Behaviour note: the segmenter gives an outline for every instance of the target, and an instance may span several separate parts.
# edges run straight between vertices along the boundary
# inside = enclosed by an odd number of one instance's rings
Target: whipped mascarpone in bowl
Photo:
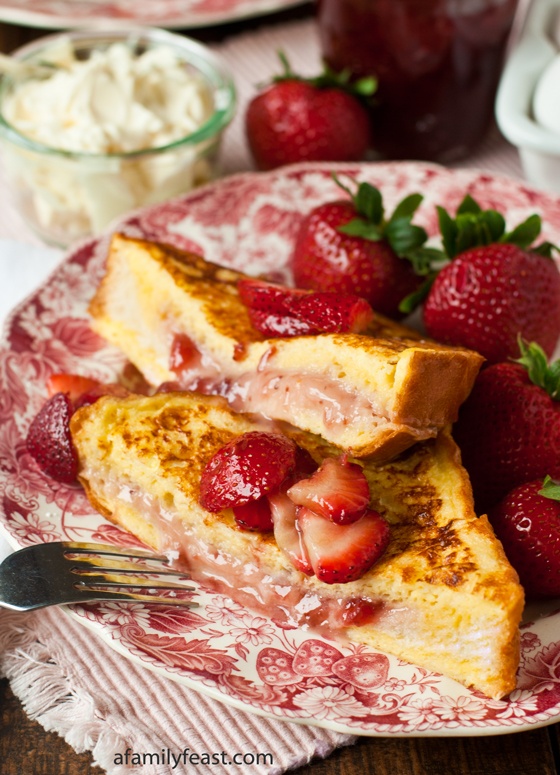
[[[30,226],[47,242],[64,246],[80,238],[98,233],[117,216],[136,208],[168,199],[216,177],[221,134],[233,116],[235,105],[234,84],[218,58],[204,46],[184,37],[153,28],[128,31],[77,31],[45,38],[21,49],[16,56],[27,61],[47,62],[52,69],[33,78],[4,78],[0,86],[0,132],[5,170],[20,210]]]

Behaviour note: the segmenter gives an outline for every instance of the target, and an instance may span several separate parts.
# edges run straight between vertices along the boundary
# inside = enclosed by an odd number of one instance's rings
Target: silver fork
[[[187,574],[170,568],[168,558],[148,552],[122,549],[107,545],[81,542],[55,542],[33,545],[11,553],[0,565],[0,606],[13,610],[25,611],[54,605],[104,600],[137,601],[192,607],[197,605],[187,596],[182,596],[182,592],[192,592],[194,588],[181,583],[180,579],[188,578]],[[175,576],[178,581],[162,583],[160,579]],[[169,597],[157,594],[163,590],[176,593]]]

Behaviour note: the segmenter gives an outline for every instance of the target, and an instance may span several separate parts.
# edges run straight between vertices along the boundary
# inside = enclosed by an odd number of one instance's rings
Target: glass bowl
[[[219,151],[222,134],[235,113],[235,90],[232,79],[219,58],[206,47],[186,37],[158,29],[141,28],[129,30],[77,30],[44,37],[16,51],[13,56],[27,65],[38,63],[41,69],[31,77],[34,81],[33,88],[43,87],[40,81],[53,78],[59,66],[47,71],[43,64],[60,61],[60,52],[70,46],[76,61],[105,56],[114,44],[123,44],[134,58],[152,50],[158,51],[148,56],[157,59],[160,74],[166,72],[160,56],[174,52],[173,63],[179,62],[184,80],[184,69],[196,82],[197,98],[203,95],[206,109],[198,111],[200,121],[187,133],[149,146],[123,149],[117,142],[108,150],[82,148],[80,143],[100,128],[82,127],[75,132],[71,150],[58,136],[48,142],[32,136],[33,112],[37,101],[28,100],[27,125],[14,117],[14,100],[21,99],[22,89],[30,86],[30,74],[4,76],[0,84],[0,149],[7,179],[17,206],[28,225],[47,243],[62,246],[101,231],[116,217],[133,209],[172,198],[214,178],[219,172]],[[111,109],[122,110],[121,103],[110,104],[105,97],[103,132],[112,132]],[[75,98],[84,100],[84,90],[79,87]],[[164,79],[168,89],[172,73]],[[52,111],[56,112],[59,102],[55,101]],[[61,94],[60,105],[68,101]],[[39,111],[38,123],[44,125]]]

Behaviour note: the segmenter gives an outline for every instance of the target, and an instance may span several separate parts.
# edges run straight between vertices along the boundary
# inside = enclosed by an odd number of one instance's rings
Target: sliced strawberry
[[[238,283],[238,290],[240,298],[249,309],[258,310],[280,316],[290,314],[290,303],[295,299],[310,295],[312,291],[291,288],[257,279],[251,278],[242,278]]]
[[[250,501],[245,504],[233,507],[233,511],[236,522],[239,527],[246,530],[264,532],[271,531],[273,528],[271,509],[267,496],[264,496],[256,500]]]
[[[67,395],[72,403],[76,402],[84,392],[97,388],[101,384],[98,380],[80,375],[65,373],[55,373],[50,376],[47,381],[47,387],[49,398],[60,392]]]
[[[284,492],[277,492],[269,497],[274,529],[274,535],[277,545],[288,557],[296,569],[307,575],[313,575],[313,570],[297,524],[297,507]]]
[[[297,445],[296,452],[296,462],[293,477],[294,481],[307,477],[314,473],[318,468],[318,464],[307,450]]]
[[[251,431],[234,439],[216,452],[206,465],[202,473],[200,487],[200,504],[210,512],[217,512],[225,508],[242,505],[276,491],[289,474],[294,470],[296,459],[296,446],[293,441],[280,434],[257,431]]]
[[[77,455],[73,445],[69,427],[70,419],[73,413],[73,405],[68,395],[58,391],[44,405],[31,424],[26,441],[27,450],[45,474],[59,482],[72,483],[76,480],[78,464]]]
[[[131,393],[125,386],[118,383],[103,383],[96,379],[68,373],[57,373],[50,376],[47,382],[47,389],[50,397],[60,392],[68,396],[74,409],[94,403],[98,398],[104,395],[114,395],[118,397],[125,397]]]
[[[266,336],[281,336],[316,335],[322,333],[361,332],[373,321],[373,312],[368,302],[356,295],[325,292],[316,292],[290,288],[255,279],[245,278],[237,283],[240,297],[247,307],[254,327]]]
[[[304,321],[290,315],[283,315],[256,309],[249,309],[249,317],[254,328],[266,337],[289,337],[309,335],[316,335],[322,332],[305,321]]]
[[[342,333],[349,332],[358,333],[365,330],[368,325],[372,323],[374,316],[372,308],[366,300],[353,294],[342,294],[327,292],[317,292],[305,296],[294,301],[291,306],[292,314],[296,315],[318,331],[333,333]]]
[[[368,510],[354,523],[343,525],[336,524],[304,507],[298,509],[297,523],[302,533],[304,545],[312,567],[318,579],[328,584],[343,583],[354,581],[364,575],[382,555],[387,547],[390,535],[389,525],[376,511]]]
[[[348,462],[346,456],[339,458],[326,458],[316,472],[306,479],[302,479],[290,487],[287,494],[296,505],[307,507],[316,513],[338,524],[346,524],[357,521],[365,511],[370,501],[370,494],[368,482],[360,466],[356,464]]]
[[[182,333],[174,335],[171,343],[169,361],[169,368],[177,374],[197,364],[200,360],[201,354],[194,342],[188,335]]]

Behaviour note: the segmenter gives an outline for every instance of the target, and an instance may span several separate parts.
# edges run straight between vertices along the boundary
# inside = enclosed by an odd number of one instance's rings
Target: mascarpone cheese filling
[[[115,43],[104,49],[94,50],[88,59],[78,58],[67,41],[43,52],[42,59],[57,66],[50,77],[22,80],[5,93],[2,109],[6,121],[22,135],[43,146],[36,150],[11,144],[5,156],[5,165],[21,207],[29,221],[51,240],[63,243],[100,230],[117,215],[140,206],[169,199],[211,178],[215,142],[213,138],[197,143],[182,143],[164,152],[150,152],[189,137],[204,125],[214,113],[214,97],[202,77],[184,64],[169,46],[159,45],[138,55],[128,43]]]

